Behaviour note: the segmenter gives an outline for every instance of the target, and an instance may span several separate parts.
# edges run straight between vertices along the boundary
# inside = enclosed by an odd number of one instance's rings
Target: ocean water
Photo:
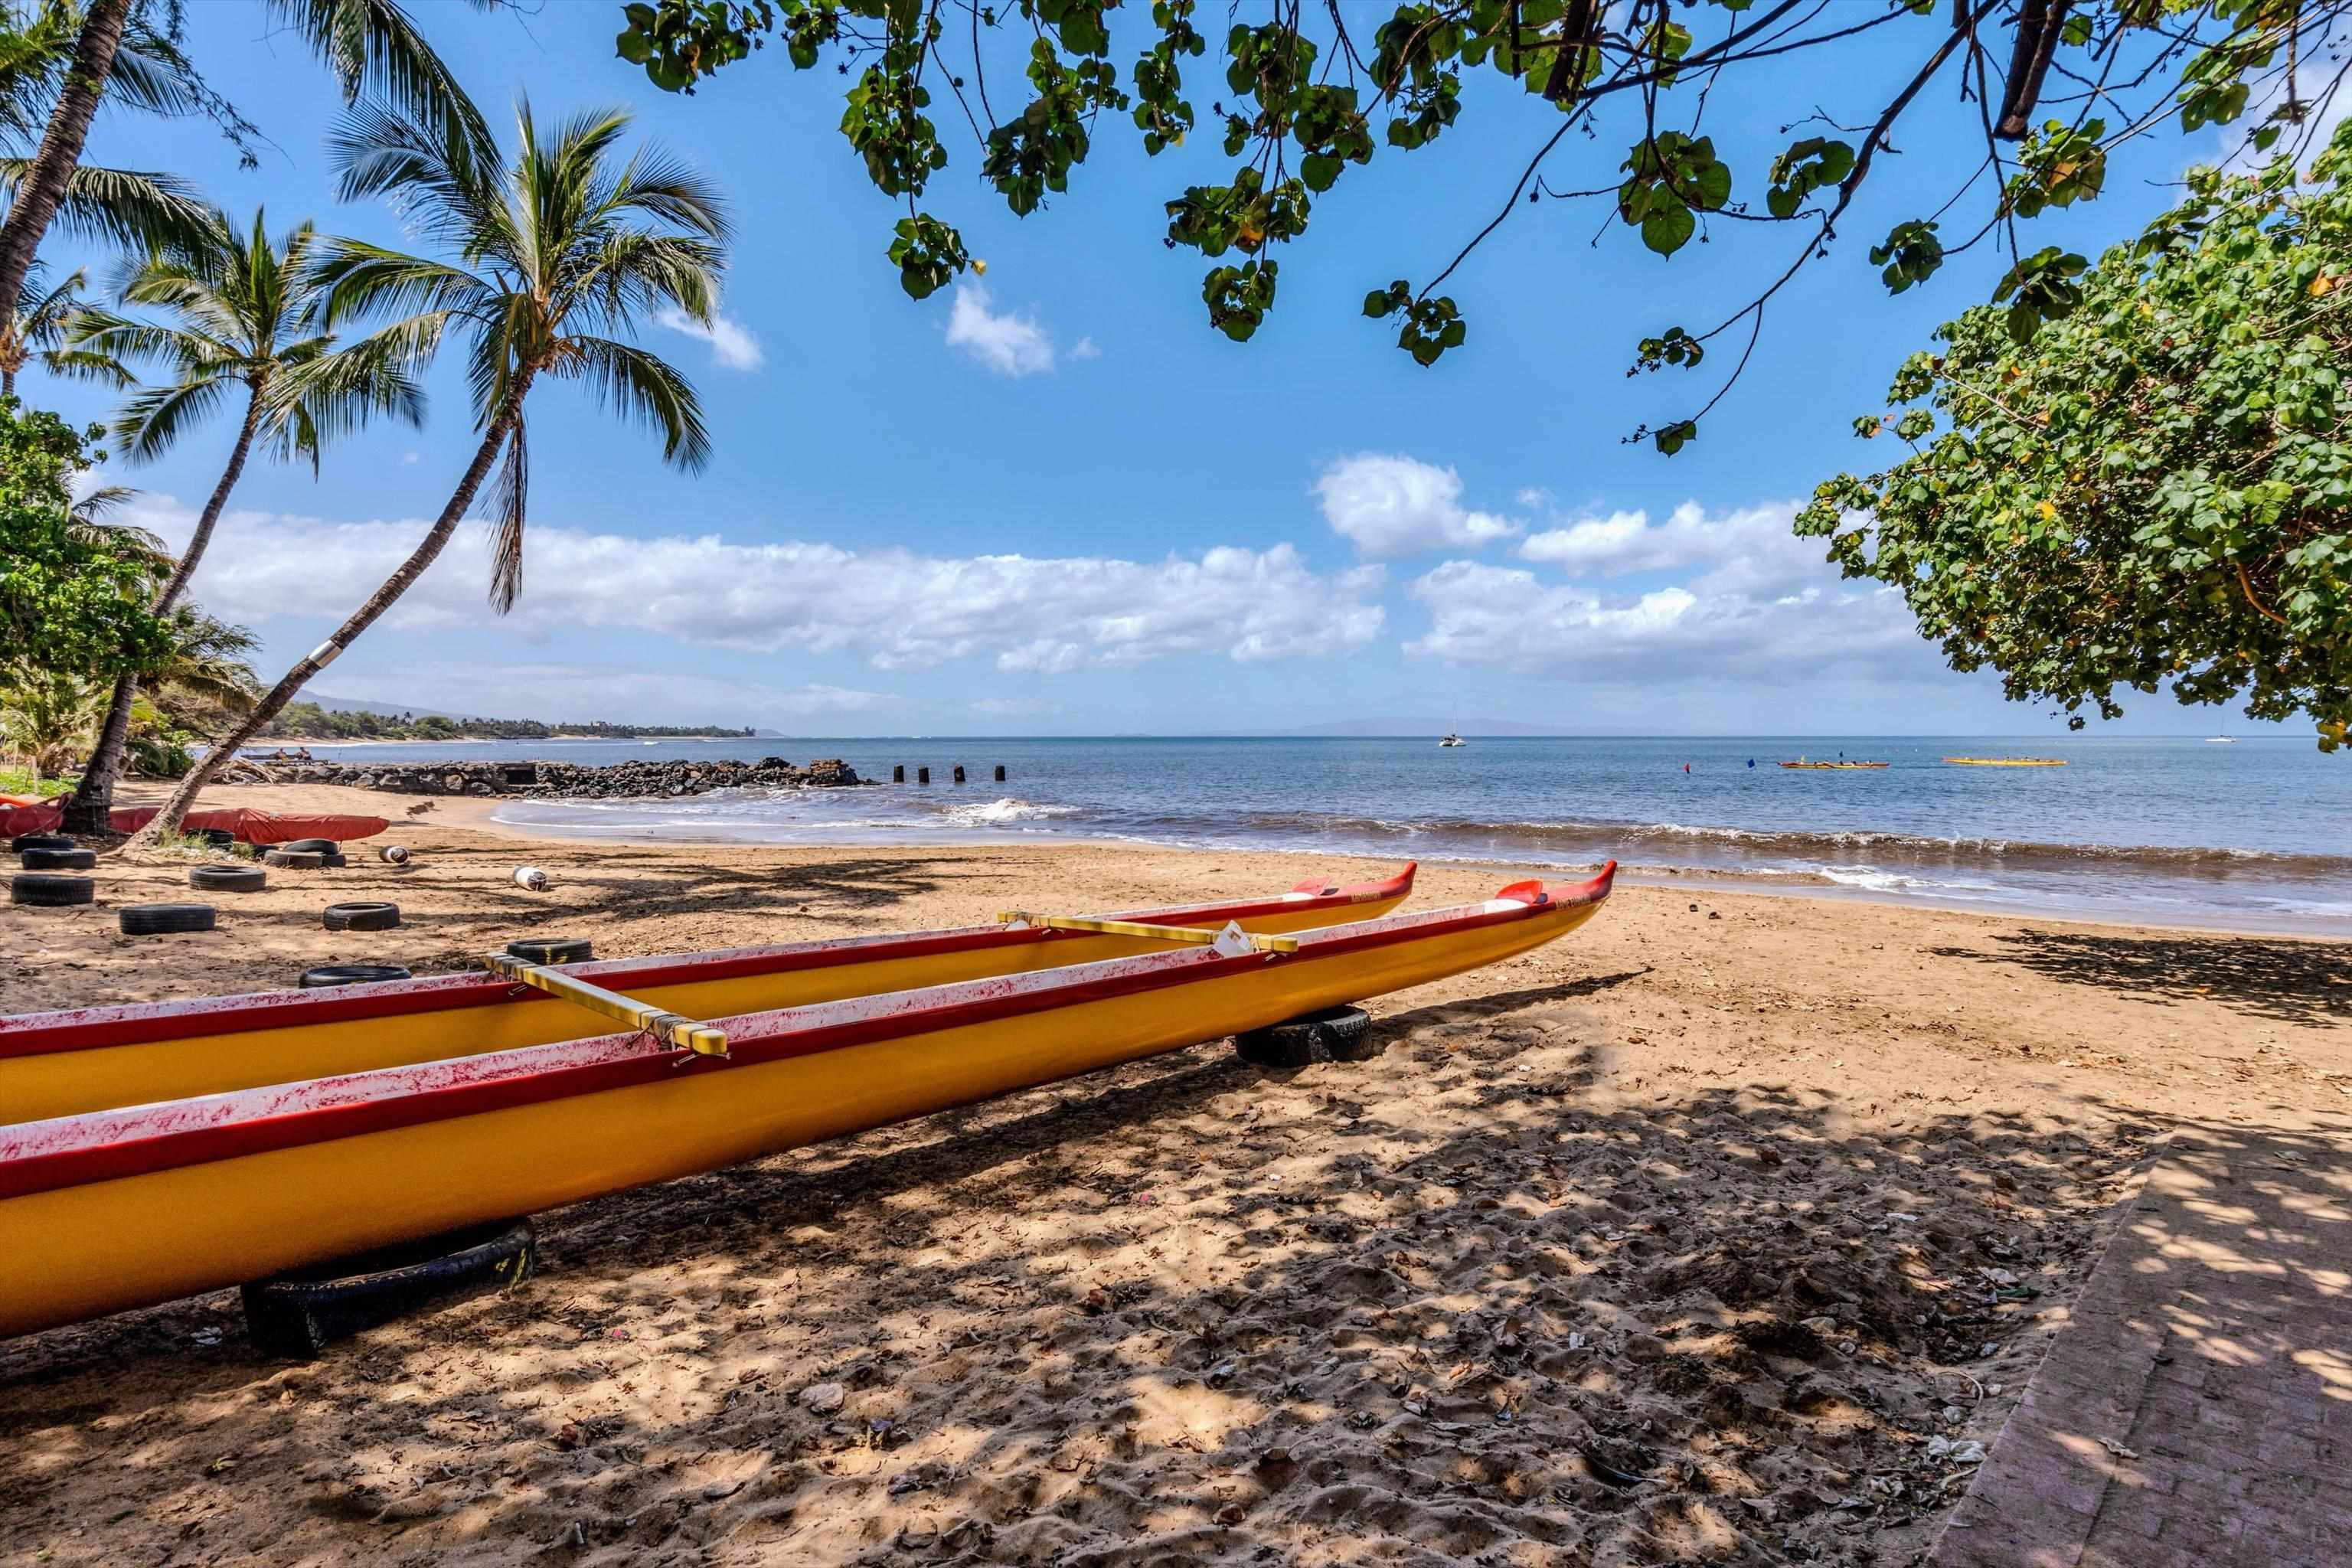
[[[564,836],[762,843],[940,845],[1017,840],[1115,840],[1192,847],[1275,848],[1567,869],[1616,858],[1635,878],[1700,877],[2015,913],[2068,915],[2352,936],[2352,757],[2322,755],[2306,740],[2263,735],[2220,746],[2191,738],[1990,741],[1980,738],[1476,738],[1456,750],[1421,736],[1387,739],[842,739],[313,747],[320,758],[545,758],[588,763],[670,757],[844,757],[868,778],[929,764],[933,784],[828,791],[722,791],[694,797],[620,801],[504,801],[497,819]],[[1946,754],[2061,756],[2064,768],[1993,769],[1945,765]],[[1885,760],[1885,770],[1815,773],[1775,765],[1800,757]],[[959,763],[973,783],[946,783]]]

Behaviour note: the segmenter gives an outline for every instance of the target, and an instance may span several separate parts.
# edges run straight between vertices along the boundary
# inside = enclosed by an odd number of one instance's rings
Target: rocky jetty
[[[402,794],[551,798],[638,798],[692,795],[733,787],[841,787],[871,784],[841,759],[815,760],[802,768],[781,757],[766,757],[755,763],[723,759],[632,761],[601,767],[547,761],[382,762],[264,762],[239,772],[249,780],[277,783],[330,784]]]

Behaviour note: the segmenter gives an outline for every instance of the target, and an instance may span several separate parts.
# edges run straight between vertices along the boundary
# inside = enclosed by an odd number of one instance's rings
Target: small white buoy
[[[406,864],[410,858],[410,852],[406,847],[397,845],[383,846],[379,851],[381,861],[396,866]]]
[[[513,874],[513,879],[519,886],[533,891],[544,890],[549,885],[550,879],[544,870],[536,867],[526,866],[517,868]]]

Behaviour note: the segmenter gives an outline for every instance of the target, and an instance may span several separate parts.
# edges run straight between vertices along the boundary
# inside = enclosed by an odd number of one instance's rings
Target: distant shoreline
[[[365,739],[310,736],[271,737],[268,742],[248,743],[241,752],[262,752],[288,747],[325,747],[337,749],[394,746],[522,745],[546,743],[600,743],[698,742],[750,742],[762,738],[730,734],[706,733],[646,736],[633,734],[554,733],[531,737],[450,736]]]

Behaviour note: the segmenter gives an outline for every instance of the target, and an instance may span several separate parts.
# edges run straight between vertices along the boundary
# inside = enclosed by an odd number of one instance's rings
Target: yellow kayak
[[[2066,759],[2032,758],[1984,758],[1956,756],[1948,756],[1941,759],[1947,764],[1993,767],[2063,767],[2070,764]]]
[[[724,1057],[672,1047],[640,1031],[608,1034],[0,1127],[0,1335],[20,1333],[275,1274],[289,1268],[704,1171],[1236,1033],[1495,963],[1559,939],[1588,921],[1611,893],[1614,862],[1585,884],[1515,883],[1484,902],[1306,931],[1294,938],[1196,932],[1143,953],[709,1020],[727,1038]]]
[[[0,1017],[0,1122],[12,1122],[489,1052],[572,1038],[591,1025],[581,1012],[549,994],[478,972],[319,990],[131,1005]],[[996,925],[576,964],[562,971],[663,1010],[701,1017],[748,1013],[1131,955],[1152,950],[1150,941],[1099,933]],[[1381,880],[1343,887],[1317,879],[1278,897],[1129,913],[1118,920],[1212,930],[1232,921],[1249,932],[1288,933],[1389,912],[1412,891],[1415,867]]]

